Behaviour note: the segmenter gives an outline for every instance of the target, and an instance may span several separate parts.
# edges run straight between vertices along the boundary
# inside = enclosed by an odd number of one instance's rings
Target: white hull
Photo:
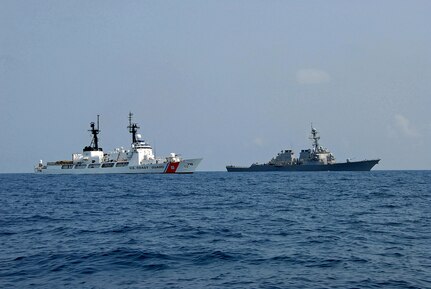
[[[169,162],[151,163],[139,165],[135,165],[129,164],[125,166],[118,167],[116,166],[122,163],[111,163],[91,164],[83,166],[74,164],[56,165],[49,165],[41,167],[35,167],[35,173],[42,174],[162,174],[167,173],[184,174],[193,173],[196,169],[202,159],[187,159],[176,162]]]
[[[146,142],[138,132],[139,127],[136,123],[132,123],[132,113],[129,113],[129,131],[132,135],[132,141],[130,149],[117,148],[111,152],[105,153],[99,145],[99,115],[97,119],[97,127],[94,122],[90,123],[92,138],[90,145],[83,148],[82,153],[72,153],[72,160],[66,160],[51,162],[44,164],[42,159],[34,169],[35,173],[40,174],[166,174],[185,174],[194,172],[202,159],[200,158],[183,160],[181,156],[175,153],[171,153],[165,158],[156,158],[151,145]]]

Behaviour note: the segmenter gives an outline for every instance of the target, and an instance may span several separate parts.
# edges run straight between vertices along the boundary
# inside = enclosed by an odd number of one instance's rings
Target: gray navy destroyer
[[[333,154],[327,149],[322,147],[319,143],[320,137],[317,130],[312,125],[310,138],[312,141],[312,148],[301,150],[299,159],[295,157],[293,150],[282,150],[278,155],[271,159],[268,163],[260,164],[255,163],[248,167],[242,167],[230,165],[226,166],[227,172],[249,172],[272,171],[370,171],[375,165],[379,163],[380,159],[365,160],[357,161],[351,161],[347,158],[346,162],[337,163]]]

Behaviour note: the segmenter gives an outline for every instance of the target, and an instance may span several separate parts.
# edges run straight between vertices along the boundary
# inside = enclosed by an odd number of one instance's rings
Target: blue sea
[[[367,172],[254,173],[200,172],[190,175],[124,175],[50,176],[27,174],[0,174],[0,288],[431,288],[431,171],[372,171]]]

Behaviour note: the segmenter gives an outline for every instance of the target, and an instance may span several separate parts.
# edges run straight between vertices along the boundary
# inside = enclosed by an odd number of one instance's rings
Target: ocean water
[[[372,171],[367,172],[261,173],[198,172],[192,175],[121,175],[47,176],[28,174],[0,174],[0,288],[431,288],[431,171]]]

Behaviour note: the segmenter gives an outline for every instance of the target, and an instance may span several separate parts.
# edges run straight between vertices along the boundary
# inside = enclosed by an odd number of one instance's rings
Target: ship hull
[[[380,159],[373,160],[356,161],[340,163],[321,165],[318,164],[314,165],[298,164],[294,165],[278,166],[266,164],[259,164],[248,167],[226,166],[227,172],[254,172],[277,171],[285,171],[289,172],[302,171],[370,171],[375,165],[379,163]]]
[[[116,163],[104,163],[96,165],[91,164],[86,166],[72,165],[49,165],[42,168],[38,167],[35,168],[35,173],[42,174],[190,174],[194,172],[202,159],[187,159],[179,162],[154,163],[139,165],[130,165],[119,167],[118,168]]]

